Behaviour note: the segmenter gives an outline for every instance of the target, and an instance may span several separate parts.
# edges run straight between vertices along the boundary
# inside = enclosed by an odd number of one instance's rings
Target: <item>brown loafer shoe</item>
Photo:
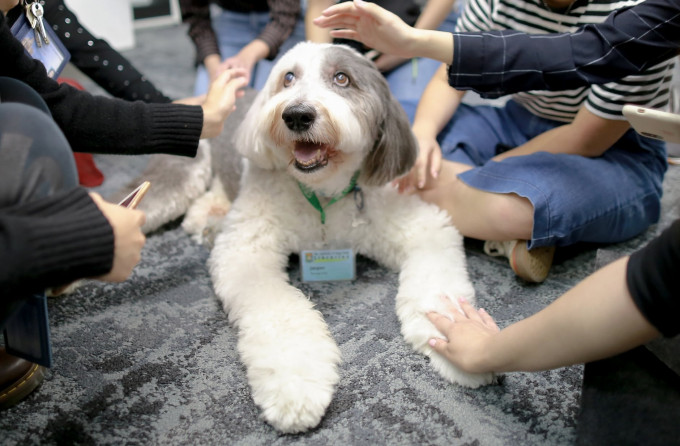
[[[547,277],[551,268],[556,247],[552,246],[539,247],[528,251],[527,246],[527,242],[523,240],[502,241],[489,241],[485,242],[484,249],[485,253],[492,256],[504,256],[508,258],[511,266],[516,275],[528,282],[537,283],[543,282]]]
[[[25,398],[41,384],[45,376],[45,368],[39,365],[6,353],[4,348],[0,348],[0,410],[6,409],[16,404]]]

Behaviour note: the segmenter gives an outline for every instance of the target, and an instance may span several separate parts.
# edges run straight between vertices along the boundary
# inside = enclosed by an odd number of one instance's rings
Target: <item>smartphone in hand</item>
[[[150,186],[150,181],[145,181],[129,194],[118,203],[118,205],[131,209],[135,209],[144,196],[147,192]]]
[[[647,137],[673,143],[680,143],[680,114],[673,113],[629,104],[623,106],[622,112],[633,128],[640,134]]]

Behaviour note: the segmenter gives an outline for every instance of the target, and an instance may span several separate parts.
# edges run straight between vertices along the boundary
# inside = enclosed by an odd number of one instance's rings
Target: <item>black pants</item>
[[[58,191],[73,189],[79,184],[72,151],[64,135],[53,120],[45,102],[34,90],[20,81],[10,78],[0,77],[0,209],[7,209],[13,206],[48,196]],[[30,296],[0,296],[0,329],[21,309]]]

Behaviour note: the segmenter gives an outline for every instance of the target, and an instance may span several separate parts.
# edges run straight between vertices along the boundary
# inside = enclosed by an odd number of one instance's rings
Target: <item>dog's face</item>
[[[241,153],[264,169],[286,169],[296,179],[317,191],[332,195],[346,188],[354,172],[361,170],[359,182],[366,185],[382,185],[407,172],[415,160],[417,149],[406,114],[392,95],[383,76],[369,60],[347,46],[305,42],[297,45],[282,57],[274,67],[265,86],[258,95],[237,132],[235,140],[236,146]]]

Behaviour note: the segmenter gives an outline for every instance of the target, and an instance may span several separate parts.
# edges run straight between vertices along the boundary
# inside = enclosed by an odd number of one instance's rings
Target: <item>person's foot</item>
[[[39,365],[6,353],[5,348],[0,348],[0,410],[6,409],[16,404],[25,398],[39,386],[44,379],[45,373],[45,368]]]
[[[543,282],[547,277],[552,264],[555,250],[555,246],[550,246],[538,247],[528,251],[526,240],[513,240],[511,241],[486,241],[484,245],[484,250],[486,254],[493,256],[504,256],[508,258],[511,267],[516,275],[528,282],[539,283]]]

